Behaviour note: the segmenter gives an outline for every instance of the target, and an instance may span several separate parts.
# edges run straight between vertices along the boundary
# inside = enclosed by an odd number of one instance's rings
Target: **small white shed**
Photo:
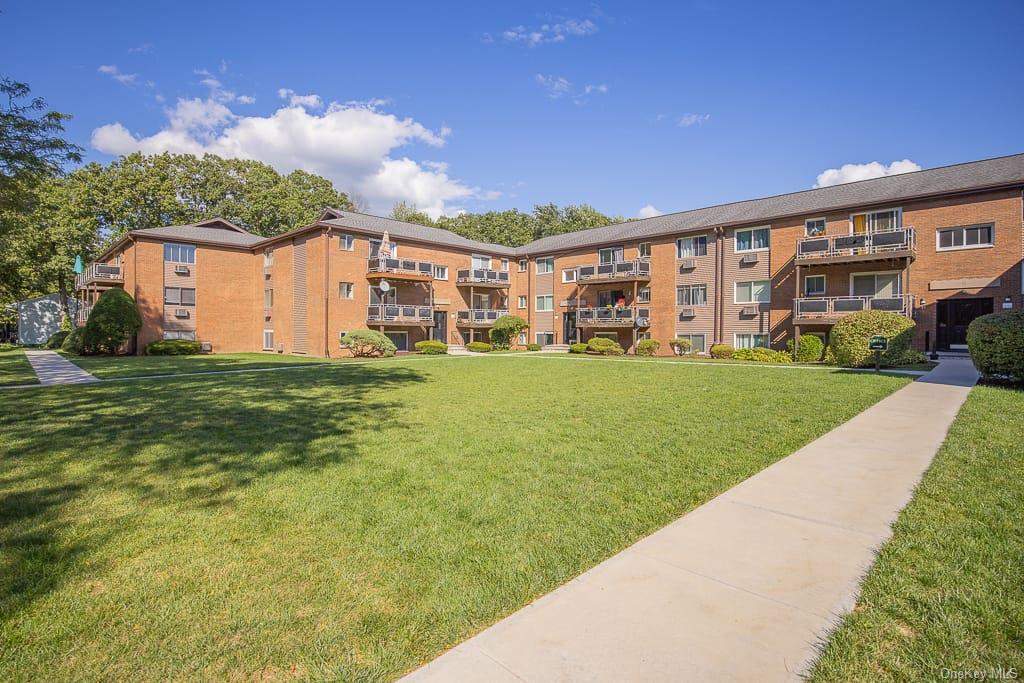
[[[54,293],[20,301],[17,303],[18,317],[18,343],[25,345],[43,345],[52,334],[59,331],[62,317],[59,293]],[[73,321],[77,306],[77,301],[72,298],[69,302],[69,312]]]

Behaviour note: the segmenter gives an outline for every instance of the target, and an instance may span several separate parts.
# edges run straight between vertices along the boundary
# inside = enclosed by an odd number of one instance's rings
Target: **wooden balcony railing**
[[[367,310],[367,322],[374,322],[425,325],[433,325],[433,317],[434,309],[430,306],[424,306],[397,304],[381,304],[377,305],[368,305]]]
[[[646,327],[650,326],[651,309],[647,307],[638,307],[629,306],[618,308],[581,308],[577,310],[577,325],[581,327]]]
[[[829,297],[806,297],[794,299],[794,318],[798,320],[809,320],[834,321],[848,314],[865,310],[879,310],[897,313],[910,317],[913,311],[913,297],[909,295],[898,295],[894,296],[851,296]]]
[[[873,256],[882,258],[891,257],[916,256],[916,235],[913,227],[902,227],[897,229],[877,232],[842,235],[823,235],[803,238],[797,241],[796,258],[797,262],[822,260],[841,263],[844,259],[857,260],[866,260]]]
[[[649,261],[641,259],[637,260],[591,266],[581,266],[577,269],[579,282],[602,282],[638,280],[642,281],[649,280],[651,271]]]

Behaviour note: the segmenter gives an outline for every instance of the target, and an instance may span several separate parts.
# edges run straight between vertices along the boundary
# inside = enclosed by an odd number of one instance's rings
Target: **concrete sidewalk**
[[[78,384],[100,381],[96,377],[72,363],[53,351],[45,350],[26,350],[25,354],[39,380],[40,384],[46,386],[60,384]]]
[[[873,562],[876,550],[891,534],[890,527],[933,458],[978,375],[968,360],[952,359],[822,437],[474,637],[404,679],[408,681],[797,681],[815,659],[818,644],[854,605],[860,581]]]

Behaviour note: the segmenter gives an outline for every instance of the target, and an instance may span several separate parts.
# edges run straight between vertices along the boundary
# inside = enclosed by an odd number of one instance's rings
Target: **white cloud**
[[[589,96],[595,94],[605,94],[609,91],[607,84],[588,84],[579,89],[575,88],[571,82],[564,77],[551,75],[535,74],[535,80],[545,91],[550,99],[557,99],[567,96],[571,98],[575,104],[580,105],[584,104]]]
[[[152,43],[143,43],[139,45],[128,49],[128,53],[139,54],[143,54],[151,52],[154,47]]]
[[[303,95],[299,95],[293,90],[285,88],[280,88],[278,92],[279,97],[288,101],[290,106],[296,106],[313,108],[318,109],[323,106],[321,98],[317,94]]]
[[[522,25],[516,26],[502,32],[500,37],[507,42],[522,43],[532,48],[544,44],[564,42],[567,37],[580,37],[590,35],[598,31],[598,26],[589,19],[579,19],[567,18],[533,27]],[[483,42],[494,42],[493,36],[486,32],[482,38]]]
[[[662,212],[649,203],[640,209],[637,213],[637,217],[641,219],[651,218],[662,215]]]
[[[98,68],[98,72],[102,73],[125,85],[132,85],[136,84],[138,78],[138,74],[129,74],[121,72],[116,65],[102,65]]]
[[[253,96],[243,95],[237,97],[236,101],[241,104],[253,104],[256,102],[256,98]]]
[[[606,84],[590,85],[589,84],[584,87],[584,94],[598,93],[603,94],[608,92],[608,88]]]
[[[398,201],[407,201],[434,217],[458,209],[451,202],[494,199],[494,195],[450,176],[447,164],[437,161],[417,161],[395,151],[412,144],[422,143],[435,148],[443,147],[451,131],[446,126],[435,131],[410,118],[402,118],[361,103],[357,105],[330,103],[323,112],[312,112],[288,94],[289,103],[268,116],[243,116],[232,111],[227,103],[211,98],[179,99],[175,106],[166,110],[167,122],[163,129],[149,136],[134,134],[117,121],[97,128],[92,132],[91,145],[99,151],[117,156],[139,150],[144,153],[175,152],[197,154],[211,153],[230,158],[256,159],[269,164],[284,173],[298,168],[326,176],[341,190],[366,196],[373,211],[385,213]]]
[[[701,125],[711,119],[711,114],[706,114],[686,113],[677,122],[679,127],[690,127],[696,125]]]
[[[921,166],[908,159],[891,162],[888,166],[877,161],[861,164],[846,164],[838,168],[827,169],[818,175],[814,187],[817,188],[905,173],[921,170]]]

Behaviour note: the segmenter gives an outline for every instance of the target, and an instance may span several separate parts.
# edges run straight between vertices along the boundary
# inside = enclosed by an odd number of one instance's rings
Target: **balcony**
[[[869,233],[861,233],[845,235],[825,235],[803,238],[797,241],[796,262],[801,265],[861,262],[905,258],[912,259],[916,258],[916,236],[913,227],[903,227],[898,229]]]
[[[899,295],[895,296],[853,296],[831,297],[807,297],[794,299],[794,322],[798,324],[831,324],[846,315],[865,310],[877,310],[897,313],[910,317],[913,311],[913,297],[909,295]]]
[[[389,278],[412,281],[431,281],[434,277],[434,264],[430,262],[403,259],[381,258],[369,258],[367,264],[367,279],[378,279]]]
[[[629,306],[620,308],[582,308],[577,310],[577,327],[650,327],[650,315],[651,309],[646,307],[642,308]]]
[[[75,319],[77,326],[83,326],[87,321],[93,305],[79,302],[76,312]]]
[[[378,305],[368,305],[367,310],[367,321],[371,323],[382,323],[400,325],[432,326],[434,309],[430,306],[403,305],[397,304],[382,304]]]
[[[96,285],[109,286],[123,283],[123,273],[120,264],[108,265],[110,264],[91,263],[83,272],[75,276],[75,284],[76,290],[83,289],[89,285]]]
[[[509,273],[506,271],[497,271],[486,269],[458,269],[457,274],[456,281],[458,285],[470,286],[488,288],[508,288],[510,283]]]
[[[508,314],[508,310],[502,309],[466,309],[457,311],[457,319],[456,323],[458,327],[483,328],[487,328],[492,327],[495,321],[500,317]]]
[[[650,269],[650,261],[638,259],[637,260],[605,264],[601,264],[597,266],[582,266],[577,269],[579,282],[590,284],[608,282],[647,281],[651,280]]]

